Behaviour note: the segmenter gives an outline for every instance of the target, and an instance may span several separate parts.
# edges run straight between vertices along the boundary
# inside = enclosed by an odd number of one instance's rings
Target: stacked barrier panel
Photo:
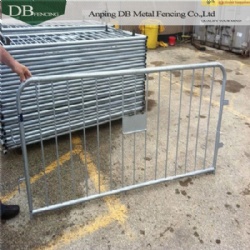
[[[3,45],[13,56],[17,60],[28,67],[34,76],[45,76],[65,74],[70,74],[80,72],[95,72],[111,70],[137,69],[145,68],[146,52],[146,38],[145,36],[119,30],[103,25],[72,25],[58,24],[53,26],[25,27],[8,26],[3,28],[8,41]],[[65,130],[65,121],[64,114],[70,109],[72,121],[72,129],[77,130],[79,127],[79,113],[82,107],[82,99],[84,99],[86,108],[86,126],[95,126],[97,122],[96,117],[96,109],[95,98],[96,94],[101,98],[100,103],[101,107],[100,111],[102,115],[100,122],[105,123],[107,114],[109,111],[107,84],[106,80],[98,79],[97,88],[93,79],[86,79],[84,82],[84,89],[79,89],[78,80],[73,80],[69,82],[62,81],[57,83],[52,92],[48,86],[42,86],[36,91],[33,87],[26,91],[22,97],[27,104],[26,111],[31,118],[36,116],[37,108],[33,102],[37,94],[41,97],[41,106],[42,116],[48,118],[46,123],[49,139],[54,129],[59,129],[58,133],[63,134]],[[14,148],[20,146],[20,139],[15,97],[17,89],[20,84],[18,77],[5,65],[1,65],[1,143],[4,149]],[[114,77],[111,81],[112,101],[111,106],[115,108],[111,119],[118,119],[122,116],[120,111],[121,105],[125,105],[127,110],[134,110],[134,92],[141,100],[137,99],[135,110],[142,110],[144,106],[144,76],[141,76],[136,82],[132,82],[130,77],[123,80],[126,82],[126,90],[122,92],[119,78]],[[29,143],[33,143],[40,139],[37,133],[38,121],[34,118],[30,123],[28,128],[29,132],[27,136]],[[52,126],[49,120],[53,115],[55,109],[58,111],[57,118],[60,122],[56,128]],[[69,100],[65,100],[65,95],[67,91],[66,85],[76,86],[69,92]],[[120,95],[124,95],[124,104],[119,101]],[[42,28],[45,32],[40,32]],[[54,99],[51,99],[52,94]]]

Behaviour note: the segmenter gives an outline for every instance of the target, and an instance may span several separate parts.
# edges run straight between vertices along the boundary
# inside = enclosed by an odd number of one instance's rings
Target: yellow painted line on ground
[[[237,116],[242,119],[247,121],[250,122],[250,117],[243,114],[239,112],[233,108],[229,106],[226,106],[224,107],[226,111],[227,110],[236,116]]]
[[[234,103],[232,103],[232,104],[233,105],[229,104],[230,106],[225,106],[224,109],[244,120],[248,120],[246,121],[250,122],[250,117],[241,113],[242,112],[237,111],[234,107]],[[212,105],[219,107],[220,105],[220,103],[216,101],[211,101]],[[243,66],[247,65],[241,62],[237,61],[237,64],[238,62],[240,66],[240,70],[242,70]],[[194,89],[193,94],[195,96],[200,96],[198,91],[195,91]],[[190,92],[190,89],[184,86],[183,85],[183,89]],[[210,98],[204,97],[204,101],[205,100],[209,102],[210,102]],[[180,83],[176,82],[177,85],[180,86],[181,86]],[[234,102],[235,97],[233,94],[233,100]],[[200,52],[200,54],[203,54],[203,52]],[[217,59],[219,60],[220,58],[218,57]],[[231,103],[231,101],[229,102]]]
[[[81,145],[82,143],[80,139],[81,138],[73,138],[73,144],[79,153],[80,154],[78,154],[81,160],[87,167],[88,173],[90,178],[94,185],[96,190],[99,190],[100,187],[100,193],[106,192],[108,190],[107,188],[102,174],[100,172],[100,176],[98,173],[98,170],[89,153],[84,153],[84,152]],[[104,197],[104,199],[110,211],[111,212],[112,212],[121,207],[121,203],[113,196],[106,196],[108,197]],[[124,207],[124,212],[126,209],[124,205]],[[85,158],[87,162],[86,164],[85,163]],[[119,219],[119,214],[118,217]]]
[[[41,171],[41,172],[34,176],[30,179],[30,183],[33,184],[43,177],[46,173],[46,175],[50,173],[55,170],[58,166],[58,165],[62,165],[66,162],[70,160],[71,156],[71,153],[69,152],[60,157],[58,161],[56,160],[50,164],[50,165],[45,168],[45,171]]]
[[[74,227],[67,231],[62,235],[58,237],[47,245],[46,244],[46,249],[59,249],[60,247],[68,245],[74,241],[78,240],[83,237],[87,235],[95,232],[101,229],[106,227],[113,222],[118,222],[121,226],[125,223],[127,216],[127,210],[126,206],[120,203],[119,199],[113,196],[108,196],[103,198],[108,208],[109,212],[108,214],[99,216],[93,221],[88,225],[79,225]],[[93,184],[96,190],[99,190],[100,185],[100,192],[102,193],[108,190],[105,183],[103,176],[100,172],[100,175],[96,166],[92,159],[91,155],[84,151],[82,147],[82,140],[78,137],[74,137],[72,141],[74,146],[74,152],[79,155],[80,159],[84,165],[86,165],[89,177]],[[132,235],[128,229],[126,230]],[[37,249],[42,249],[41,247]]]
[[[96,190],[99,190],[100,187],[100,193],[106,192],[108,190],[105,183],[103,176],[100,172],[100,175],[97,168],[90,155],[86,151],[85,155],[82,146],[82,144],[81,140],[79,137],[75,137],[74,139],[73,137],[73,144],[80,152],[79,151],[79,156],[84,165],[85,163],[85,158],[87,161],[87,168],[89,176],[94,185]],[[123,205],[120,202],[116,197],[112,196],[106,196],[108,197],[104,197],[104,199],[109,210],[112,214],[116,215],[115,218],[116,216],[118,222],[124,223],[125,219],[125,213],[127,212],[127,208]]]
[[[18,192],[19,191],[18,188],[15,188],[14,190],[6,195],[1,197],[0,200],[4,203],[8,201],[15,196]],[[25,187],[24,183],[21,183],[20,188],[21,188]]]
[[[41,249],[52,250],[58,249],[63,245],[68,245],[74,241],[78,240],[89,234],[93,233],[101,229],[106,227],[112,223],[116,221],[116,215],[109,213],[110,214],[98,216],[97,218],[88,225],[80,225],[70,229],[69,231],[64,233],[61,237],[58,238],[54,241],[49,243],[50,244],[45,246],[47,247],[41,247],[37,249]]]
[[[246,121],[250,122],[250,117],[243,114],[236,110],[235,109],[233,106],[225,106],[224,109],[244,120],[248,120]],[[218,102],[213,100],[212,99],[211,104],[218,107],[220,106],[220,102]],[[200,96],[199,92],[194,90],[193,93],[194,96]],[[208,102],[210,102],[210,98],[206,97],[203,97],[204,100]],[[183,85],[183,89],[186,91],[189,91],[190,93],[190,89],[184,86]],[[177,82],[176,84],[180,86],[181,86],[180,83]]]
[[[122,225],[125,223],[127,216],[127,210],[126,206],[120,203],[119,199],[113,196],[108,196],[104,198],[104,199],[109,211],[109,215],[103,215],[99,216],[90,224],[86,226],[80,225],[67,232],[61,236],[50,242],[46,249],[52,249],[68,244],[73,241],[85,236],[107,226],[115,221]],[[94,185],[96,190],[99,190],[99,183],[100,185],[100,192],[106,192],[107,190],[104,179],[101,173],[99,174],[96,166],[93,161],[89,153],[84,153],[81,140],[78,136],[73,139],[74,150],[72,150],[72,153],[68,152],[47,166],[44,171],[42,171],[30,178],[30,183],[33,184],[43,177],[45,174],[49,174],[55,170],[58,166],[58,165],[62,166],[66,162],[70,160],[72,154],[79,156],[84,165],[85,163],[85,158],[87,161],[87,168],[90,180],[92,181]],[[2,202],[6,202],[15,196],[18,191],[18,187],[15,190],[5,196],[1,197]],[[20,188],[25,188],[25,183],[21,183]]]
[[[53,162],[45,168],[45,173],[42,171],[34,176],[30,178],[30,183],[33,184],[37,181],[45,175],[43,174],[48,174],[55,170],[57,168],[58,164],[61,165],[62,165],[69,160],[70,160],[71,155],[69,151],[68,153],[67,153],[60,157],[58,161],[57,160]],[[8,201],[15,196],[18,192],[19,191],[18,188],[15,188],[13,191],[6,195],[2,197],[1,198],[2,202],[4,202]],[[20,188],[25,188],[25,183],[21,183],[20,186]],[[72,151],[73,154],[77,153],[77,151]]]
[[[231,107],[229,102],[229,106],[224,106],[224,109],[244,120],[246,120],[250,122],[250,117],[243,114],[238,111],[232,106]],[[211,101],[212,105],[219,107],[220,105],[220,103],[216,101],[212,101],[212,103]],[[203,98],[204,100],[210,102],[210,98],[204,97]]]
[[[127,212],[127,208],[123,205],[120,203],[118,199],[112,196],[106,196],[108,197],[104,197],[104,201],[105,201],[108,208],[111,214],[113,214],[113,218],[114,216],[118,222],[123,223],[124,223],[126,218],[125,213]],[[99,180],[100,182],[100,192],[102,193],[107,191],[102,175],[100,175],[100,181],[99,178],[97,168],[93,162],[88,160],[87,168],[88,170],[89,177],[94,184],[96,190],[99,190]],[[83,152],[81,152],[80,155],[79,154],[81,160],[84,161],[85,159]],[[89,156],[85,157],[89,160]]]

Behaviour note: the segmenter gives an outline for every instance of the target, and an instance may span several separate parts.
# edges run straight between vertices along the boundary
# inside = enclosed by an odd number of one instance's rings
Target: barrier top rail
[[[27,86],[34,82],[38,82],[42,83],[50,81],[71,80],[81,78],[98,78],[112,76],[125,75],[129,75],[146,74],[166,71],[181,70],[185,70],[200,69],[207,68],[218,67],[221,69],[224,79],[226,76],[226,71],[224,67],[221,63],[217,62],[211,62],[207,63],[194,64],[180,65],[175,65],[158,67],[154,67],[139,69],[135,69],[121,70],[111,71],[83,73],[75,73],[64,75],[43,76],[35,77],[35,76],[30,78],[25,82],[22,83],[19,88],[18,92],[21,92],[25,86]]]
[[[115,76],[124,75],[131,75],[146,74],[166,71],[183,70],[201,69],[217,67],[221,69],[223,78],[222,85],[222,92],[224,96],[225,91],[226,83],[226,71],[224,67],[221,63],[217,62],[209,62],[207,63],[194,64],[180,65],[176,65],[157,67],[151,67],[149,68],[137,69],[121,70],[111,71],[88,73],[75,73],[64,75],[45,76],[33,77],[29,78],[26,82],[21,83],[18,89],[17,94],[17,100],[19,100],[22,92],[25,87],[35,82],[39,82],[39,84],[45,83],[49,81],[59,81],[66,80],[64,81],[70,80],[88,78],[98,78]],[[17,108],[19,115],[21,112],[21,106],[20,101],[17,101]],[[221,100],[225,100],[223,96]]]

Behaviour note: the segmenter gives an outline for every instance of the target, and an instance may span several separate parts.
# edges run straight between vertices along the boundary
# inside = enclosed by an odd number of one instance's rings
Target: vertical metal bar
[[[42,165],[43,173],[45,181],[45,202],[47,207],[49,205],[48,192],[48,186],[46,173],[45,160],[44,148],[43,141],[41,122],[40,111],[39,99],[38,94],[38,89],[37,84],[35,84],[36,100],[37,103],[38,119],[40,134],[40,141],[41,149]],[[38,84],[40,84],[39,81]]]
[[[24,164],[24,168],[26,188],[27,193],[30,216],[31,217],[32,217],[33,209],[32,194],[30,182],[29,168],[29,164],[27,152],[26,142],[25,135],[25,131],[22,111],[21,98],[22,91],[20,87],[18,90],[17,97],[17,107],[19,120],[20,134],[21,145],[23,158]]]
[[[145,143],[145,154],[144,161],[145,165],[144,170],[144,181],[146,181],[147,164],[147,157],[146,159],[147,155],[147,131],[146,129],[144,133]],[[145,93],[146,94],[145,97],[145,109],[146,117],[146,121],[147,123],[147,118],[148,102],[148,83],[149,73],[144,76],[146,76],[146,80]]]
[[[165,177],[167,176],[168,164],[169,145],[170,129],[171,110],[171,103],[172,87],[172,71],[168,72],[170,73],[169,82],[169,95],[168,112],[168,118],[167,133],[167,137],[166,141],[167,139],[166,152],[166,156],[165,173]]]
[[[135,132],[133,133],[134,139],[134,149],[133,164],[133,184],[135,184],[135,166],[136,156],[135,158],[136,150],[136,133]]]
[[[112,171],[112,130],[111,113],[111,108],[112,110],[111,103],[111,85],[110,76],[109,78],[109,82],[108,80],[109,84],[109,150],[110,154],[109,158],[110,164],[110,190],[112,190],[112,183],[113,179],[111,178],[113,178]]]
[[[158,151],[159,137],[159,133],[160,125],[159,127],[160,121],[160,97],[161,85],[160,87],[161,79],[161,72],[159,72],[158,75],[158,108],[157,113],[158,111],[157,116],[157,126],[156,143],[156,149],[155,166],[155,179],[157,178],[158,164]]]
[[[82,100],[82,110],[83,126],[83,136],[84,140],[83,144],[84,150],[85,169],[85,175],[84,173],[86,188],[86,196],[88,196],[88,169],[87,154],[86,137],[86,132],[85,115],[85,105],[84,94],[84,90],[83,85],[84,87],[84,82],[82,78],[81,80],[81,84]]]
[[[205,169],[207,153],[208,140],[210,124],[211,107],[213,91],[214,81],[215,71],[215,67],[213,67],[212,78],[211,77],[210,90],[210,95],[209,106],[207,122],[207,130],[206,137],[205,152],[204,156],[203,169]]]
[[[134,157],[133,162],[134,160],[133,169],[133,184],[135,184],[135,170],[136,156],[135,158],[136,154],[136,134],[134,131],[133,135],[134,133]],[[134,104],[134,113],[136,116],[136,104],[137,96],[136,92],[137,88],[136,82],[137,83],[136,79],[137,81],[137,75],[133,76],[135,77],[134,82],[135,87],[134,90],[135,97]]]
[[[178,162],[178,157],[179,145],[180,131],[181,115],[181,110],[182,100],[183,84],[183,69],[181,72],[181,86],[180,93],[179,110],[178,123],[177,140],[176,150],[175,167],[175,176],[177,172]]]
[[[73,158],[72,149],[72,139],[71,122],[71,112],[70,108],[69,87],[69,82],[68,79],[66,83],[67,89],[67,94],[68,110],[68,114],[69,130],[70,147],[70,158],[71,172],[72,186],[71,184],[72,189],[72,193],[73,193],[75,197],[76,193],[76,187],[75,174]]]
[[[54,123],[55,131],[54,129],[55,135],[56,150],[57,164],[57,170],[59,185],[60,197],[60,201],[62,201],[62,189],[61,172],[59,158],[58,140],[57,129],[56,120],[56,116],[55,109],[56,111],[55,105],[54,88],[53,82],[51,82],[52,96],[53,107]]]
[[[195,164],[194,168],[196,171],[197,161],[197,151],[198,145],[199,135],[200,119],[201,108],[202,100],[203,90],[204,78],[205,68],[203,68],[202,80],[200,88],[200,100],[199,105],[198,120],[197,126],[196,137],[195,153]]]
[[[221,72],[222,70],[223,77],[222,81],[222,85],[220,99],[220,105],[219,116],[217,125],[216,134],[215,146],[214,153],[213,164],[214,170],[216,170],[216,166],[217,160],[218,152],[220,145],[220,131],[222,119],[223,107],[224,107],[225,91],[227,78],[226,75],[226,71],[224,67],[222,66],[220,66]]]
[[[187,171],[187,163],[188,153],[189,141],[190,127],[191,115],[192,99],[193,95],[194,81],[195,69],[193,69],[192,80],[190,94],[189,111],[188,123],[187,134],[186,143],[187,141],[186,145],[185,160],[185,174]]]
[[[122,132],[122,187],[124,187],[124,136]],[[122,117],[124,117],[124,75],[122,75]]]
[[[100,134],[99,125],[100,127],[99,122],[99,109],[98,104],[99,106],[98,101],[98,85],[97,78],[95,78],[95,84],[96,100],[96,106],[97,122],[97,157],[98,173],[98,186],[99,194],[101,190],[100,189],[101,184],[100,181],[101,181],[100,176]]]

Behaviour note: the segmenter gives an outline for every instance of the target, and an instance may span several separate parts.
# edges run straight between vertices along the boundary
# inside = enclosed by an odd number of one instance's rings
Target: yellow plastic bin
[[[139,28],[141,31],[141,33],[147,36],[147,48],[152,49],[153,49],[157,48],[158,44],[158,35],[159,33],[164,31],[164,27],[161,25],[161,21],[148,19],[149,20],[144,20],[139,27]]]
[[[145,34],[147,37],[147,48],[151,49],[155,49],[157,47],[159,27],[158,25],[144,25],[146,26],[142,27],[142,34]]]

